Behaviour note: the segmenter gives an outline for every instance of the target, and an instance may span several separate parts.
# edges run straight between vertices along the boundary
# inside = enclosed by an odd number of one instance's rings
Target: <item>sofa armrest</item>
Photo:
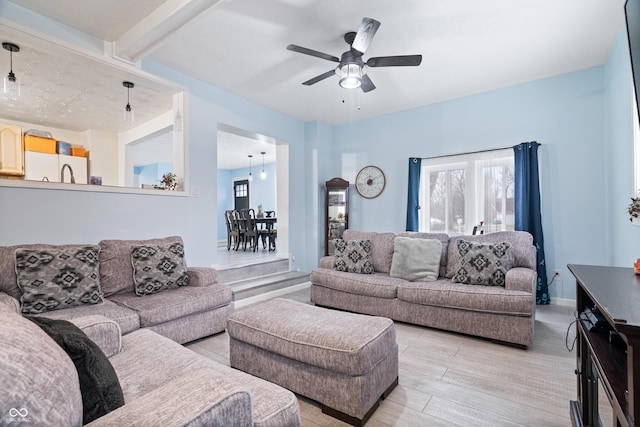
[[[335,267],[335,256],[325,256],[320,259],[320,268],[330,269],[334,269]]]
[[[537,278],[537,272],[531,269],[524,267],[515,267],[506,272],[506,284],[505,288],[508,290],[517,290],[531,293],[535,295]]]
[[[96,343],[108,358],[122,351],[122,336],[120,327],[116,322],[101,315],[91,315],[85,316],[67,319],[67,320],[75,325],[85,333],[92,341]]]
[[[218,283],[218,279],[219,275],[218,270],[213,268],[203,267],[188,267],[187,272],[189,279],[189,286],[206,286],[211,284]]]
[[[231,381],[225,383],[218,381],[208,381],[209,377],[219,378],[220,374],[208,368],[193,371],[182,377],[177,378],[92,422],[87,426],[119,426],[124,425],[147,426],[208,426],[219,427],[236,426],[240,427],[253,426],[251,398],[249,392],[240,388]]]
[[[7,309],[13,312],[20,314],[21,312],[20,302],[18,300],[4,292],[0,291],[0,307],[3,309]]]

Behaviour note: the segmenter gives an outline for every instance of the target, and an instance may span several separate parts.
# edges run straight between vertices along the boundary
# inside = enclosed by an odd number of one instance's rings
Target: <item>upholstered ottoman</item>
[[[284,299],[275,299],[238,310],[229,316],[227,326],[230,342],[230,363],[232,367],[260,377],[320,403],[323,412],[355,426],[363,425],[379,405],[379,400],[386,397],[398,383],[398,351],[394,326],[390,319],[331,310]]]

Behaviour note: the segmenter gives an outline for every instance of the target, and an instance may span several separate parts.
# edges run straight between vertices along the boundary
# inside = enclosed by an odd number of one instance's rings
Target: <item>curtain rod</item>
[[[498,148],[490,149],[459,153],[455,154],[449,154],[437,156],[427,157],[422,157],[421,159],[425,160],[430,159],[435,159],[439,158],[455,156],[472,154],[476,154],[488,152],[495,151],[510,149],[514,148],[520,145],[521,143],[513,146]],[[533,143],[537,141],[529,141],[527,142],[522,142],[525,143]],[[538,143],[539,147],[542,144]]]

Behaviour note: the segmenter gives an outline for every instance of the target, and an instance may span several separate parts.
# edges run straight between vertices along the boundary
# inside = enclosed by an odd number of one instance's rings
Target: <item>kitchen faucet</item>
[[[65,168],[68,168],[71,176],[70,177],[70,182],[74,184],[75,184],[75,180],[72,168],[71,167],[69,164],[66,163],[62,166],[61,171],[61,182],[65,183],[64,182],[64,174]]]

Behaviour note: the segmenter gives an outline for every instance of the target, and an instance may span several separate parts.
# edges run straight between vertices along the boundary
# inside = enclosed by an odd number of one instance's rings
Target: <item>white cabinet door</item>
[[[58,165],[58,155],[37,152],[25,151],[25,174],[24,179],[29,180],[55,182],[60,182],[60,177]]]
[[[24,175],[24,165],[22,132],[22,128],[18,126],[0,124],[0,175],[15,175],[20,176]]]
[[[87,158],[83,157],[64,155],[58,155],[58,166],[59,170],[58,175],[60,176],[63,166],[67,163],[72,170],[76,184],[88,184]],[[71,182],[69,168],[65,168],[64,173],[64,182],[69,183]]]

